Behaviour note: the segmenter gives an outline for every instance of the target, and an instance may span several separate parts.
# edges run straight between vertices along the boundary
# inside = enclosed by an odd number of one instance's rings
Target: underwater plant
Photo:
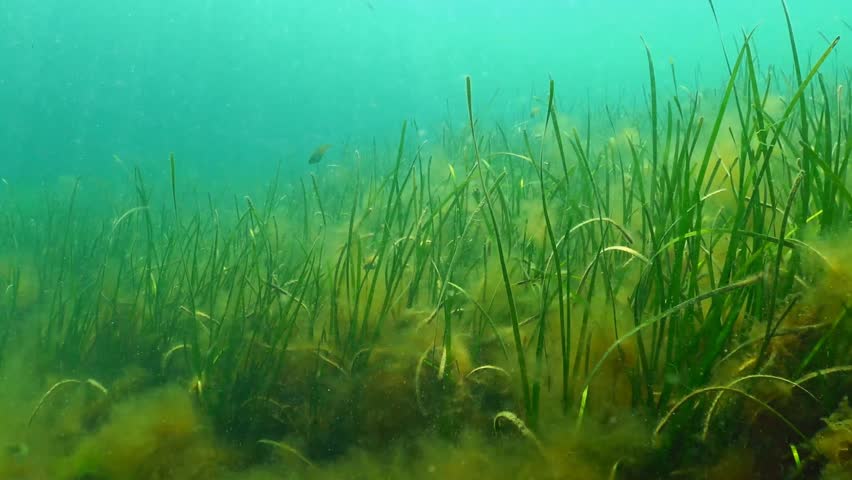
[[[752,33],[744,34],[717,93],[683,92],[671,65],[672,94],[663,94],[650,46],[645,45],[649,84],[647,109],[615,120],[611,110],[582,114],[564,107],[553,79],[548,84],[546,101],[516,129],[501,123],[490,129],[479,119],[472,78],[465,77],[466,123],[460,130],[445,126],[440,143],[422,143],[405,121],[394,146],[341,153],[341,165],[320,164],[329,145],[320,146],[308,160],[317,169],[288,183],[279,170],[257,194],[219,201],[186,188],[177,158],[169,156],[168,180],[140,168],[128,170],[127,189],[105,208],[70,179],[58,196],[33,205],[25,194],[2,196],[2,218],[0,270],[0,367],[28,365],[29,420],[0,436],[9,446],[0,458],[0,474],[10,478],[323,478],[419,477],[558,478],[757,478],[841,477],[849,467],[848,393],[852,387],[850,256],[846,252],[852,208],[848,171],[852,101],[840,82],[821,73],[840,40],[834,38],[808,68],[800,63],[791,18],[784,4],[793,62],[790,78],[759,68]]]

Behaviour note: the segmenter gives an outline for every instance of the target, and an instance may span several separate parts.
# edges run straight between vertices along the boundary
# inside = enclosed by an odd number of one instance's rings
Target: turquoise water
[[[304,160],[318,143],[367,143],[394,137],[403,119],[416,120],[424,139],[436,138],[442,123],[464,121],[464,75],[471,75],[477,90],[480,115],[512,122],[526,118],[534,95],[545,97],[548,76],[556,80],[564,110],[585,111],[605,103],[640,105],[649,80],[641,35],[654,53],[662,90],[672,88],[668,59],[675,61],[680,83],[690,89],[718,86],[726,75],[723,53],[708,2],[537,0],[525,1],[381,0],[120,2],[89,0],[83,2],[4,0],[0,22],[0,176],[18,182],[61,175],[104,173],[114,169],[113,154],[134,163],[164,165],[169,152],[175,152],[183,165],[224,177],[245,171],[244,166],[258,167],[265,174],[279,161],[296,174],[304,169]],[[730,54],[743,31],[754,28],[761,65],[790,65],[790,53],[780,1],[717,0],[721,34]],[[852,22],[843,0],[793,1],[789,3],[803,60],[819,56],[828,39],[849,31],[842,21]],[[849,62],[852,52],[841,43],[826,72]]]
[[[0,10],[0,478],[82,480],[337,478],[583,478],[844,479],[851,469],[852,259],[847,247],[852,223],[850,55],[852,12],[847,0],[788,1],[805,83],[796,77],[783,1],[566,0],[63,1],[3,0]]]

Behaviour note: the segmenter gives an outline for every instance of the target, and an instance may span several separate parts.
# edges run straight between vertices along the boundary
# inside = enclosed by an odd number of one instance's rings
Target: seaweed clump
[[[73,452],[59,464],[55,478],[70,480],[100,480],[189,479],[214,478],[232,464],[235,458],[209,435],[209,429],[193,404],[190,396],[182,389],[171,385],[152,390],[115,406],[108,419],[95,433],[82,439]]]
[[[813,445],[816,453],[824,458],[826,463],[822,472],[823,478],[827,480],[841,480],[852,479],[852,407],[850,407],[848,397],[844,397],[837,409],[828,418],[824,419],[826,425],[824,429],[817,433],[813,439]]]

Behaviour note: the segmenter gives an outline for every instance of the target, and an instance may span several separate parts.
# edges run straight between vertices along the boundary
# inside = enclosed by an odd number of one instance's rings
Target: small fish
[[[15,444],[5,445],[5,451],[7,455],[17,457],[24,457],[28,455],[29,449],[27,445],[23,443],[19,443]]]
[[[0,181],[2,181],[2,183],[8,186],[9,184],[9,182],[4,178],[0,178]]]
[[[474,200],[478,203],[479,202],[481,197],[481,193],[479,189],[475,187],[473,191],[473,196]]]
[[[333,146],[330,144],[323,144],[316,148],[316,149],[311,155],[308,162],[310,164],[316,164],[320,162],[323,158],[327,150]]]
[[[540,114],[541,110],[542,109],[538,106],[533,106],[530,111],[530,118],[535,118]]]
[[[374,254],[367,258],[365,263],[363,267],[365,271],[371,271],[375,269],[378,258],[378,254]]]

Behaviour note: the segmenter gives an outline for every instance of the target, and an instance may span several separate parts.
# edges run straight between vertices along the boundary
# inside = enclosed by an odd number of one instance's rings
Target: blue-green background
[[[640,35],[649,43],[661,72],[661,86],[669,89],[668,59],[674,59],[682,84],[717,88],[725,73],[724,59],[708,2],[704,0],[310,0],[149,0],[136,2],[108,0],[3,0],[0,10],[0,176],[12,183],[41,182],[63,176],[107,174],[117,169],[116,154],[128,164],[147,161],[167,170],[169,152],[175,152],[183,168],[191,168],[210,178],[244,180],[264,178],[280,160],[289,174],[302,173],[311,150],[320,143],[393,142],[403,119],[414,119],[427,138],[443,121],[464,119],[464,75],[472,75],[479,111],[510,121],[528,114],[531,94],[543,95],[550,75],[556,80],[561,101],[577,101],[594,109],[605,102],[637,103],[648,85],[646,61]],[[780,1],[716,0],[723,36],[730,50],[743,30],[757,27],[756,42],[762,66],[775,65],[790,72],[791,56]],[[790,0],[790,7],[804,63],[820,55],[828,37],[852,33],[842,21],[852,23],[852,9],[846,0]],[[828,72],[847,69],[852,51],[842,40]]]

